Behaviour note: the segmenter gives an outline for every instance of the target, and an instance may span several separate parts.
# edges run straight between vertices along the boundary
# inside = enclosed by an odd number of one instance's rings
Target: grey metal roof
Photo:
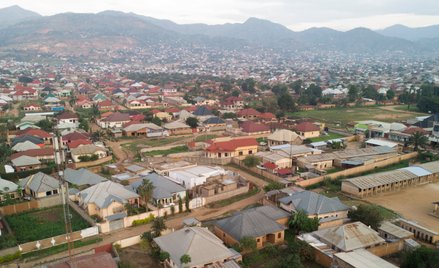
[[[8,180],[7,180],[0,178],[0,192],[6,193],[11,192],[17,191],[18,185]]]
[[[276,209],[285,213],[285,212],[279,209],[275,208],[272,210],[268,208],[266,212],[264,208],[260,209],[255,208],[249,209],[239,212],[232,216],[216,221],[214,224],[238,241],[247,236],[253,237],[257,237],[264,236],[268,234],[278,232],[286,229],[286,227],[276,222],[276,219],[268,217],[272,215],[272,216],[279,217],[280,213],[274,212]]]
[[[384,221],[378,229],[383,231],[396,237],[401,239],[413,236],[413,233],[402,228],[390,222],[386,221]]]
[[[218,117],[211,117],[207,119],[202,123],[207,124],[222,124],[226,122],[222,119]]]
[[[148,180],[154,185],[153,196],[154,199],[170,198],[175,193],[184,192],[187,190],[179,184],[173,182],[165,177],[160,175],[156,173],[151,173],[145,176],[142,176],[143,180],[133,182],[129,186],[135,193],[138,187],[142,184],[144,180]]]
[[[384,185],[398,182],[418,177],[411,172],[407,170],[401,169],[385,172],[363,176],[358,177],[344,180],[347,182],[351,183],[355,186],[361,189],[366,189]]]
[[[122,219],[126,217],[128,215],[124,212],[120,213],[119,213],[108,216],[106,218],[107,221],[112,221]]]
[[[205,265],[210,263],[221,262],[234,256],[234,253],[224,246],[223,242],[213,234],[206,228],[197,227],[186,227],[166,235],[155,238],[153,239],[161,249],[161,250],[169,253],[170,257],[177,267],[202,267]],[[180,261],[180,258],[185,254],[191,255],[191,262],[183,265]]]
[[[12,140],[11,145],[12,147],[19,143],[27,141],[31,142],[35,144],[43,144],[44,142],[45,141],[41,138],[35,136],[29,135],[23,135],[21,136],[16,137]]]
[[[59,180],[56,179],[51,176],[41,172],[37,173],[29,176],[23,179],[19,179],[19,184],[23,189],[28,188],[35,192],[36,193],[45,192],[54,190],[59,189]]]
[[[334,254],[336,257],[349,265],[349,267],[362,268],[396,268],[398,267],[377,256],[364,249],[359,249],[351,252],[343,252]]]
[[[415,166],[409,166],[411,167],[402,168],[402,170],[406,170],[416,175],[417,176],[425,176],[433,174],[429,171],[421,167]]]
[[[22,166],[37,165],[42,163],[38,160],[38,158],[25,155],[23,155],[21,156],[11,160],[12,165],[18,167]]]
[[[82,203],[89,204],[87,203],[92,203],[96,204],[99,208],[107,208],[114,200],[123,204],[128,203],[127,199],[138,198],[139,195],[128,190],[124,188],[121,184],[115,183],[111,181],[105,181],[90,187],[78,193],[78,194],[82,199]]]
[[[106,180],[105,178],[94,173],[84,168],[78,169],[80,170],[76,170],[69,168],[67,168],[64,172],[64,176],[65,180],[72,184],[74,184],[78,186],[87,185],[94,185]]]
[[[419,165],[418,166],[431,172],[432,173],[439,173],[439,161],[436,161],[432,162],[426,163]]]
[[[305,211],[309,215],[322,214],[340,211],[347,210],[350,208],[345,205],[337,198],[329,198],[323,195],[310,191],[303,191],[301,192],[297,192],[289,196],[284,197],[278,200],[284,204],[293,204],[296,210],[301,210]]]
[[[343,251],[351,251],[357,249],[375,245],[386,242],[385,240],[379,236],[377,232],[360,222],[355,222],[340,226],[322,229],[312,233],[318,237],[325,242],[329,243],[334,246]]]

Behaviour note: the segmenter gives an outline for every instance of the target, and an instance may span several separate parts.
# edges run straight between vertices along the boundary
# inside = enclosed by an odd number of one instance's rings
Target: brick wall
[[[368,251],[377,256],[381,257],[393,254],[398,252],[402,250],[404,245],[404,240],[399,240],[399,241],[392,243],[386,243],[386,244],[371,248],[367,249]]]

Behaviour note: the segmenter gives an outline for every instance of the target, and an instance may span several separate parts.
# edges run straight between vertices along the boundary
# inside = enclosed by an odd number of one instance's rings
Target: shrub
[[[167,252],[160,252],[159,258],[161,262],[165,261],[166,260],[170,257],[170,254]]]
[[[134,220],[132,223],[132,226],[136,226],[143,225],[147,224],[153,221],[155,217],[153,216],[155,215],[150,214],[149,217],[147,217],[143,219],[138,220]]]
[[[3,256],[0,256],[0,264],[5,263],[12,261],[21,257],[21,253],[18,251],[16,252],[15,253]]]
[[[253,167],[257,166],[260,162],[260,159],[255,156],[251,155],[247,155],[243,161],[244,165],[247,167]]]

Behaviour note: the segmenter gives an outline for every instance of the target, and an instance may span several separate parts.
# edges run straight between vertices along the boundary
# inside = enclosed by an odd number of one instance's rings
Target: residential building
[[[235,251],[226,247],[220,239],[219,239],[206,228],[200,227],[184,227],[184,228],[166,235],[161,236],[154,238],[154,242],[160,247],[161,251],[169,253],[170,258],[165,261],[165,265],[172,268],[195,267],[239,267],[235,260],[238,261],[242,259],[241,255]],[[181,263],[181,257],[184,255],[189,255],[191,259],[190,263]]]
[[[106,117],[99,120],[98,121],[98,125],[102,128],[121,128],[126,124],[131,121],[129,113],[125,113],[115,112],[116,113],[112,113]]]
[[[302,122],[294,126],[294,130],[304,139],[312,138],[321,136],[320,135],[320,127],[317,125],[313,123],[309,122]]]
[[[97,155],[99,159],[103,158],[107,156],[107,151],[105,148],[91,144],[86,144],[88,145],[82,145],[76,148],[71,149],[71,156],[73,161],[76,162],[81,162],[81,157],[88,156],[88,157],[92,157],[93,155]]]
[[[23,155],[18,157],[11,160],[12,165],[14,168],[16,172],[38,169],[42,167],[41,162],[38,158],[25,155]]]
[[[303,191],[299,192],[296,192],[288,196],[279,199],[279,207],[291,213],[296,213],[299,211],[305,212],[309,218],[318,218],[320,223],[320,228],[330,227],[330,226],[343,224],[347,220],[349,207],[345,205],[336,197],[330,198],[320,194],[310,191]]]
[[[301,136],[294,132],[286,129],[279,129],[277,130],[267,137],[268,144],[270,147],[273,146],[281,145],[286,144],[297,145],[302,144],[303,140]]]
[[[321,241],[325,243],[337,252],[347,252],[352,251],[358,249],[366,249],[378,246],[385,244],[385,240],[379,236],[377,232],[360,222],[354,222],[340,226],[322,229],[314,232],[312,234]]]
[[[87,169],[83,168],[77,170],[69,168],[68,168],[64,170],[64,179],[71,184],[78,187],[84,187],[98,184],[106,180],[105,178],[96,174],[92,172]]]
[[[349,252],[340,252],[333,255],[333,261],[331,267],[344,268],[396,268],[398,267],[375,255],[364,249],[359,249]]]
[[[164,124],[164,129],[166,129],[170,135],[181,135],[192,134],[192,130],[191,127],[184,123],[179,121],[176,121],[172,122]]]
[[[205,153],[206,157],[211,158],[228,158],[240,156],[245,156],[249,155],[256,154],[258,150],[258,144],[255,138],[241,138],[239,139],[233,139],[226,141],[213,141],[210,146],[205,149]]]
[[[19,186],[11,181],[0,178],[0,201],[4,201],[8,199],[15,199],[19,197],[19,194],[17,193],[18,187]]]
[[[80,206],[85,209],[90,216],[96,215],[100,218],[109,221],[118,220],[126,216],[125,204],[138,205],[139,203],[139,195],[126,189],[120,184],[110,181],[104,181],[79,192],[76,194]]]
[[[180,185],[156,173],[152,173],[145,176],[140,177],[143,178],[134,182],[127,186],[127,189],[131,190],[137,193],[138,188],[142,185],[143,181],[146,180],[150,181],[154,186],[152,198],[152,204],[155,206],[159,206],[168,207],[173,205],[177,206],[180,198],[183,202],[186,197],[186,189]]]
[[[169,136],[169,133],[161,127],[156,125],[152,123],[127,123],[122,130],[124,136],[136,136],[157,137],[164,137]]]
[[[238,212],[231,216],[217,221],[214,224],[214,232],[216,236],[223,240],[225,244],[232,246],[238,244],[241,239],[245,237],[250,237],[254,238],[258,249],[265,247],[266,243],[277,244],[284,242],[284,234],[285,226],[290,218],[290,214],[278,208],[270,206],[261,206],[254,208],[248,209]]]
[[[22,188],[24,193],[34,198],[43,198],[49,196],[58,194],[60,191],[60,182],[56,179],[49,175],[39,172],[22,179],[19,180],[18,185]]]
[[[204,184],[207,180],[209,178],[226,174],[226,172],[223,168],[219,167],[199,166],[190,166],[192,167],[181,168],[173,170],[168,170],[169,178],[189,190],[196,186]]]

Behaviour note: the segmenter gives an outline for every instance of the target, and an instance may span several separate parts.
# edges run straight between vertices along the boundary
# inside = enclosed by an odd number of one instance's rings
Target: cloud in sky
[[[311,27],[328,27],[345,30],[361,26],[377,29],[396,24],[404,24],[410,26],[421,26],[439,24],[439,5],[437,0],[159,0],[76,0],[72,1],[48,0],[1,0],[0,7],[6,7],[12,5],[17,5],[44,15],[51,15],[63,12],[98,12],[106,10],[116,10],[135,13],[158,18],[168,19],[181,23],[200,23],[217,24],[229,22],[243,22],[249,17],[256,17],[266,19],[283,24],[292,29],[299,30]]]

